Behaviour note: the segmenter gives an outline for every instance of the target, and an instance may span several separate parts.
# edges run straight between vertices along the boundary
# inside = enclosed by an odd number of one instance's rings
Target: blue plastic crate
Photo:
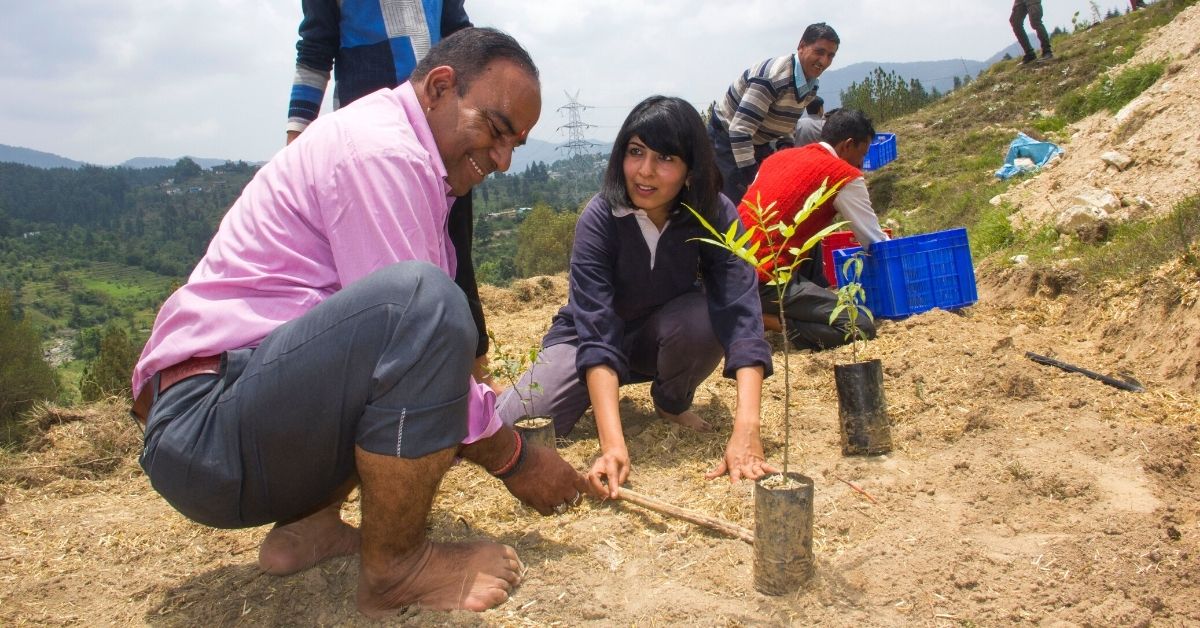
[[[896,135],[893,133],[877,133],[873,141],[863,162],[862,170],[867,171],[876,170],[893,161],[897,157],[896,142]]]
[[[978,297],[966,229],[958,228],[945,231],[906,237],[875,243],[865,257],[860,281],[866,293],[866,304],[876,318],[902,318],[935,308],[950,310],[965,307],[977,302]],[[839,287],[848,282],[842,274],[843,262],[863,247],[835,250],[833,257]]]

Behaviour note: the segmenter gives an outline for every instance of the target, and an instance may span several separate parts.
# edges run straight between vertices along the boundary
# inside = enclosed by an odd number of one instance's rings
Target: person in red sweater
[[[838,191],[803,222],[789,241],[771,247],[760,230],[755,232],[755,241],[761,242],[760,255],[776,252],[775,262],[789,265],[793,259],[787,249],[799,245],[831,223],[837,214],[848,221],[859,242],[869,245],[889,238],[881,229],[869,197],[861,166],[876,133],[871,120],[859,110],[841,109],[829,115],[822,130],[821,142],[777,152],[765,160],[738,208],[740,218],[747,227],[756,224],[751,203],[764,207],[774,202],[779,220],[790,222],[809,196],[826,182],[829,187],[840,184]],[[789,340],[799,349],[821,350],[846,344],[846,315],[842,314],[832,326],[828,321],[838,301],[823,277],[819,248],[814,248],[809,259],[799,265],[783,297]],[[782,331],[777,287],[766,284],[770,277],[760,270],[759,277],[764,323],[767,330]],[[858,317],[858,326],[869,339],[875,336],[875,326],[865,317]]]

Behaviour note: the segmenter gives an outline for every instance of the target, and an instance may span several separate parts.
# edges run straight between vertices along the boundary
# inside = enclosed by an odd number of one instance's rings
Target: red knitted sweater
[[[748,200],[764,207],[773,202],[779,214],[777,220],[790,222],[810,195],[828,180],[827,188],[862,176],[862,172],[830,152],[821,144],[811,144],[806,146],[778,151],[763,161],[757,175],[738,207],[739,215],[744,226],[756,225],[754,213],[747,204]],[[786,251],[789,247],[801,245],[817,232],[832,223],[836,211],[833,204],[836,193],[804,221],[789,241],[769,247],[761,230],[756,231],[753,241],[762,243],[759,254],[763,256],[776,251],[779,255],[766,265],[771,268],[778,264],[789,265],[793,257]],[[771,278],[759,269],[759,281],[766,282]]]

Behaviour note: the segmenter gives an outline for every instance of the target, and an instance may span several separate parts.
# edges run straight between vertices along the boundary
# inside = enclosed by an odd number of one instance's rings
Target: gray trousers
[[[185,516],[207,525],[226,528],[255,526],[298,517],[324,504],[355,470],[355,445],[371,452],[413,459],[457,445],[467,434],[467,392],[478,335],[462,291],[438,267],[422,262],[407,262],[384,268],[334,294],[299,318],[276,328],[257,348],[228,351],[222,357],[220,374],[189,377],[156,396],[148,418],[141,464],[155,489]]]
[[[626,333],[621,349],[628,359],[631,377],[621,385],[651,381],[651,396],[656,406],[669,413],[678,414],[690,409],[696,388],[716,369],[724,351],[711,328],[706,296],[698,292],[683,295],[669,302],[631,333]],[[522,376],[517,385],[502,394],[498,403],[501,420],[510,425],[525,414],[553,417],[557,436],[567,435],[590,405],[588,391],[576,367],[577,343],[569,342],[543,347],[533,368]],[[532,401],[527,409],[521,397],[530,397],[529,390],[532,382],[539,384],[532,392]]]
[[[837,304],[837,297],[833,292],[797,274],[787,286],[783,297],[784,315],[787,320],[787,331],[789,339],[796,348],[818,351],[847,344],[848,315],[843,311],[832,326],[829,319]],[[779,300],[776,286],[760,284],[760,297],[764,314],[779,314]],[[868,340],[876,336],[875,324],[860,312],[856,324]]]
[[[1010,15],[1010,24],[1018,41],[1026,55],[1031,55],[1034,51],[1026,32],[1024,22],[1027,16],[1039,40],[1043,54],[1051,52],[1051,44],[1050,37],[1043,23],[1043,9],[1041,0],[1015,0]]]

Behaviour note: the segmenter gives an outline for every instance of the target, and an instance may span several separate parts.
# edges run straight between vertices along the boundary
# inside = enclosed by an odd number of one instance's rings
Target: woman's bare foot
[[[258,562],[259,568],[266,573],[278,576],[284,576],[304,570],[328,558],[357,553],[360,545],[360,535],[358,530],[342,521],[340,515],[341,501],[334,504],[302,519],[283,525],[276,525],[265,537],[260,547]]]
[[[712,432],[713,428],[708,422],[689,410],[679,414],[672,414],[667,412],[656,406],[656,412],[659,417],[697,432],[704,433]]]
[[[421,547],[405,558],[386,574],[368,574],[365,565],[360,573],[357,601],[359,611],[370,617],[382,617],[410,605],[439,610],[469,610],[479,612],[492,608],[506,601],[511,591],[520,583],[523,568],[513,547],[488,541],[464,543],[432,543],[425,539]]]

